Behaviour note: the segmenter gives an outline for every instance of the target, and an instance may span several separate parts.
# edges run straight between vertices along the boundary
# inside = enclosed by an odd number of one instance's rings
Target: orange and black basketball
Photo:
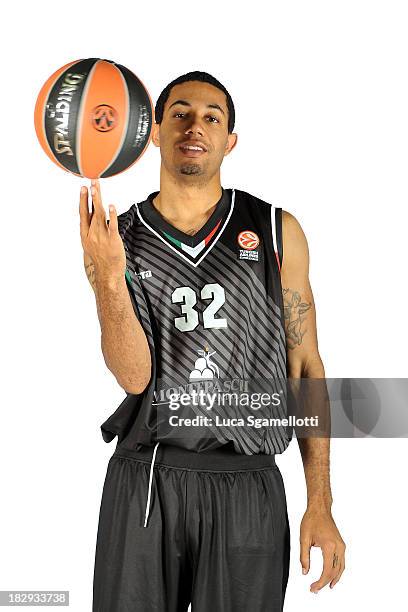
[[[71,62],[59,69],[46,81],[37,98],[34,117],[36,133],[42,147],[51,160],[64,169],[76,175],[89,178],[103,178],[115,175],[127,169],[140,158],[150,142],[154,111],[150,95],[138,77],[125,67],[108,60],[91,58]]]

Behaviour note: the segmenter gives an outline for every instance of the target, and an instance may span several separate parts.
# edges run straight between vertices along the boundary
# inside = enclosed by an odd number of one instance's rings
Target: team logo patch
[[[259,261],[259,252],[256,250],[260,243],[260,240],[258,236],[254,231],[250,230],[245,230],[240,232],[237,239],[240,248],[239,253],[239,260],[255,261]]]
[[[259,245],[259,239],[258,235],[254,232],[249,230],[246,230],[241,232],[238,236],[238,243],[241,248],[247,250],[252,251],[256,249]]]

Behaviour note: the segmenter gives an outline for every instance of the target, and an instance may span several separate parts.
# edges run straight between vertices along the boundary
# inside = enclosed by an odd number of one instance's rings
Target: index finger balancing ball
[[[64,169],[76,175],[89,178],[103,178],[115,175],[127,169],[139,159],[146,149],[150,141],[154,111],[150,95],[138,77],[125,67],[108,60],[89,58],[68,63],[51,75],[42,88],[37,99],[34,116],[35,127],[38,139],[43,149],[52,161]]]

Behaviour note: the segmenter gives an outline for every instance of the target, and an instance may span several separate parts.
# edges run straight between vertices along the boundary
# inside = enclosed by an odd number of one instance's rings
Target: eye
[[[211,122],[215,122],[219,123],[219,121],[217,117],[213,116],[209,116],[208,118],[212,120],[215,120],[213,121],[209,121]]]
[[[184,113],[180,112],[178,112],[173,115],[175,116],[173,117],[184,116]]]

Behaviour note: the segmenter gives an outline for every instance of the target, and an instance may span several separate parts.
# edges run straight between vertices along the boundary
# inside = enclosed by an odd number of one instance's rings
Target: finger
[[[86,186],[82,186],[80,192],[79,215],[80,213],[80,233],[82,241],[87,235],[89,230],[90,222],[90,215],[88,207],[88,191]]]
[[[99,179],[92,179],[91,183],[94,188],[95,186],[97,194],[99,198],[99,200],[102,204],[102,200],[101,187]]]
[[[91,225],[95,225],[99,228],[103,228],[107,229],[107,224],[105,211],[103,207],[99,196],[95,187],[91,187],[91,191],[93,212],[91,221]]]
[[[118,232],[118,224],[117,213],[115,208],[113,205],[109,205],[109,219],[108,223],[109,227],[109,230],[115,233]]]
[[[304,575],[307,574],[310,568],[310,550],[311,546],[309,540],[305,539],[301,539],[300,546],[300,561],[302,568],[302,572]]]
[[[338,568],[333,566],[333,561],[335,553],[335,546],[331,544],[322,547],[323,559],[323,568],[322,573],[318,581],[311,584],[310,589],[313,592],[317,592],[335,578]]]
[[[92,202],[93,202],[96,218],[99,222],[106,225],[106,216],[102,201],[100,188],[97,180],[92,180],[91,187]]]
[[[91,185],[96,188],[98,194],[102,202],[101,190],[100,183],[99,179],[92,179],[91,181]]]
[[[345,563],[343,558],[340,562],[339,566],[339,570],[337,576],[332,580],[330,584],[330,588],[333,588],[337,583],[340,579],[342,574],[343,573],[345,568]]]

